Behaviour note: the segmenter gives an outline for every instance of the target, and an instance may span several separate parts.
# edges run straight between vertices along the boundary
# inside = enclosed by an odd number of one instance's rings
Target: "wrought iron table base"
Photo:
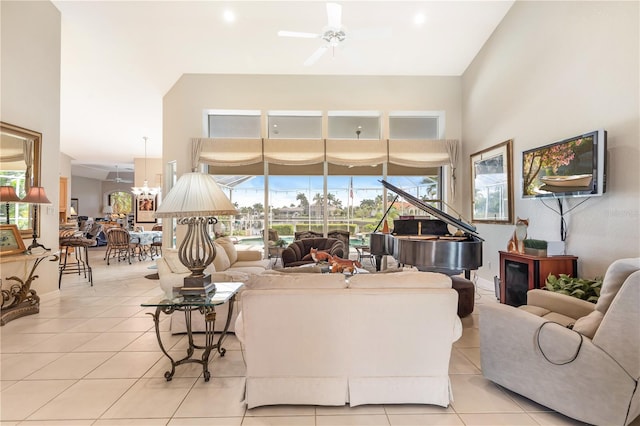
[[[198,363],[202,365],[203,371],[203,376],[206,383],[210,380],[210,373],[208,369],[209,357],[212,350],[217,350],[221,357],[225,355],[226,349],[221,346],[229,327],[233,311],[235,295],[229,301],[229,308],[227,320],[223,329],[216,343],[215,343],[215,331],[214,329],[216,314],[214,306],[175,305],[167,306],[157,306],[155,313],[147,313],[153,317],[155,326],[156,336],[161,350],[171,363],[171,370],[165,372],[164,376],[167,381],[171,381],[175,372],[176,366],[188,363]],[[182,359],[176,360],[170,355],[163,345],[160,333],[159,324],[160,312],[169,315],[176,311],[180,311],[184,312],[189,345],[186,356]],[[204,316],[205,324],[205,342],[204,346],[196,345],[194,341],[191,318],[192,314],[195,310],[199,311]],[[193,357],[195,349],[203,349],[200,359]]]
[[[0,320],[0,326],[4,326],[9,322],[17,318],[28,315],[39,313],[39,301],[40,299],[35,290],[30,288],[33,281],[39,277],[34,274],[39,264],[47,257],[52,256],[51,261],[58,261],[58,254],[46,254],[36,258],[28,276],[23,281],[20,277],[12,276],[5,279],[8,281],[16,281],[7,289],[2,289],[2,302]]]

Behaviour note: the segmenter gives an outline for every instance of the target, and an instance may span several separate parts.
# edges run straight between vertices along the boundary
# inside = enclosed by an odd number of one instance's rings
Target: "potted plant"
[[[547,278],[546,283],[546,289],[552,291],[571,296],[594,303],[598,300],[603,279],[598,277],[593,280],[579,278],[575,278],[565,274],[561,274],[557,277],[551,273]]]
[[[278,247],[282,248],[286,246],[287,244],[287,242],[286,241],[282,239],[277,239],[279,240],[275,241],[275,246]]]
[[[547,241],[543,240],[531,239],[524,239],[523,242],[525,254],[541,257],[547,257]]]

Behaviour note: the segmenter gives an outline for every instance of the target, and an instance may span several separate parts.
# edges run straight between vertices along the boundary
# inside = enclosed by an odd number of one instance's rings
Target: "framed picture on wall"
[[[504,224],[513,224],[513,204],[512,149],[513,140],[509,140],[471,155],[471,200],[472,222]]]
[[[136,223],[155,223],[158,221],[154,216],[157,206],[157,194],[156,196],[142,197],[136,197],[135,220]]]
[[[26,249],[18,228],[15,224],[5,225],[0,225],[0,256],[19,254],[23,253]]]

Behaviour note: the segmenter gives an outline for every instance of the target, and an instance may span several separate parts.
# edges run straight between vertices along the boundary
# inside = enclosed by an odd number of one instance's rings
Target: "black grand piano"
[[[483,239],[478,236],[475,227],[460,220],[430,205],[384,180],[380,180],[384,187],[405,199],[408,202],[437,219],[402,219],[394,220],[394,228],[390,234],[386,234],[376,231],[370,235],[370,249],[376,260],[376,270],[380,270],[382,255],[391,255],[401,264],[414,266],[423,271],[439,272],[449,275],[456,275],[464,272],[466,278],[470,279],[470,271],[477,269],[482,265],[482,245]],[[452,235],[449,226],[455,229]]]

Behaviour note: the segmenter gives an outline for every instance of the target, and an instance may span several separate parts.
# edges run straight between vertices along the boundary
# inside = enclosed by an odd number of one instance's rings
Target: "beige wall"
[[[396,110],[443,110],[446,114],[446,138],[459,139],[461,132],[460,101],[460,78],[456,77],[301,76],[297,75],[197,75],[190,74],[182,76],[164,98],[163,107],[163,162],[177,161],[178,176],[189,170],[190,138],[206,136],[202,112],[209,109],[282,110],[369,110],[386,112]]]
[[[105,215],[102,212],[102,182],[96,179],[86,178],[85,177],[73,176],[72,179],[72,188],[71,197],[78,199],[79,208],[78,215],[85,216],[96,218],[101,218]]]
[[[521,151],[599,128],[608,130],[609,164],[606,195],[590,199],[576,208],[582,198],[566,199],[565,210],[575,207],[566,217],[568,224],[567,253],[579,256],[579,275],[590,278],[602,274],[614,259],[640,256],[640,220],[639,41],[639,2],[541,2],[517,1],[463,76],[463,141],[462,158],[468,165],[462,169],[464,182],[470,182],[468,163],[470,154],[509,139],[514,138],[514,174],[515,214],[530,219],[529,237],[559,241],[560,218],[537,200],[524,200],[520,198]],[[498,250],[504,250],[514,226],[496,225],[479,225],[479,233],[487,239],[484,245],[484,266],[479,273],[482,278],[490,279],[499,273]],[[465,184],[462,196],[468,201],[470,185]],[[464,204],[464,212],[470,213],[469,201]],[[557,208],[557,203],[552,201],[548,205]]]
[[[60,57],[61,19],[59,11],[49,1],[35,2],[2,1],[0,5],[1,11],[1,48],[0,97],[1,101],[0,120],[39,132],[43,134],[41,182],[53,205],[40,207],[41,235],[40,242],[56,251],[58,240],[58,215],[59,165],[57,161],[47,161],[47,159],[58,159],[60,144]],[[43,262],[38,269],[39,278],[33,282],[33,287],[40,294],[57,290],[57,265],[53,262]]]

